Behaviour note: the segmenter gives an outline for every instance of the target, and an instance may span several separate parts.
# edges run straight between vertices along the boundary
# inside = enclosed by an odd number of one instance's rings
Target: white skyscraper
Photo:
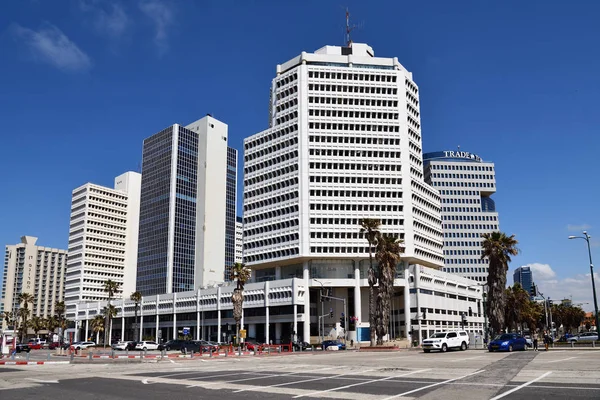
[[[67,264],[67,277],[65,285],[65,303],[67,307],[67,318],[74,318],[78,304],[95,301],[105,300],[108,296],[103,289],[104,282],[109,279],[121,283],[121,295],[126,298],[135,291],[141,183],[141,174],[134,172],[127,172],[116,177],[114,189],[88,183],[74,190],[72,195],[71,218],[69,236],[69,260]]]
[[[424,154],[425,168],[425,180],[441,193],[442,199],[442,212],[444,239],[444,250],[445,264],[444,271],[457,274],[481,282],[487,282],[489,260],[481,258],[482,234],[499,230],[498,214],[491,196],[496,190],[494,163],[484,161],[478,156],[470,152],[459,151],[443,151]]]
[[[355,43],[348,47],[326,46],[313,53],[306,52],[277,67],[277,76],[272,80],[270,128],[245,139],[244,226],[244,259],[255,271],[255,280],[267,280],[275,278],[304,277],[307,287],[311,278],[355,278],[355,270],[363,277],[368,263],[368,245],[359,232],[361,218],[381,219],[381,232],[403,238],[405,247],[404,265],[415,264],[437,268],[443,266],[439,193],[424,182],[418,88],[409,72],[394,58],[377,58],[371,46]],[[357,280],[354,296],[359,305],[361,281]],[[309,336],[309,322],[304,320],[304,338]],[[305,310],[309,308],[311,300],[306,296]],[[361,315],[359,308],[349,315]]]
[[[32,316],[49,317],[55,314],[55,304],[63,299],[65,272],[67,260],[67,251],[63,250],[36,245],[37,237],[23,236],[19,244],[6,246],[0,305],[0,312],[11,312],[16,313],[22,305],[19,300],[19,295],[24,292],[33,295],[33,301],[29,306]],[[0,327],[5,330],[8,326],[4,317],[0,323]]]
[[[236,217],[235,232],[235,263],[242,263],[243,261],[243,219],[240,217]]]

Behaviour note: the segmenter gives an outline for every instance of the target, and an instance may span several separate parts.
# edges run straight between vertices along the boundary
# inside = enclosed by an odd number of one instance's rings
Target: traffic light
[[[343,315],[340,318],[340,325],[342,329],[345,329],[345,319]]]
[[[333,310],[334,309],[330,308],[330,318],[333,318],[334,315]]]
[[[472,309],[473,308],[469,307],[468,312],[469,317],[472,317]]]
[[[530,293],[532,297],[537,297],[537,289],[535,284],[533,284],[530,289]]]

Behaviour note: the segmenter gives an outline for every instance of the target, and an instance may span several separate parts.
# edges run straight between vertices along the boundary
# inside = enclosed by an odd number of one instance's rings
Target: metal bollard
[[[227,348],[225,351],[225,357],[228,357],[229,352]]]
[[[71,352],[70,357],[70,362],[73,363],[74,359],[74,354],[75,353]]]
[[[270,348],[271,350],[270,346],[266,347],[268,348],[268,354],[270,357]]]
[[[47,356],[47,361],[50,361],[50,353],[48,353]]]
[[[88,351],[88,357],[89,361],[92,361],[93,355],[92,351]]]
[[[238,356],[241,356],[242,355],[242,351],[241,346],[238,346]]]
[[[595,348],[595,341],[592,341],[592,347]]]
[[[26,354],[26,361],[29,361],[30,359],[30,354],[28,351]]]
[[[277,351],[279,353],[281,353],[281,346],[278,346]]]
[[[114,359],[115,357],[115,353],[114,349],[111,349],[111,358]]]
[[[126,348],[126,356],[128,359],[129,352],[128,348]]]
[[[212,358],[213,356],[213,350],[211,347],[210,352],[210,353],[209,357]]]
[[[574,348],[574,341],[571,341],[570,344],[571,344],[571,348]]]

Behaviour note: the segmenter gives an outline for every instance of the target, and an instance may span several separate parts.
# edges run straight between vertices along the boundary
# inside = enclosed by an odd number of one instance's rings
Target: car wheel
[[[510,352],[514,351],[513,350],[513,346],[511,345],[513,344],[509,345],[508,350]]]
[[[460,349],[461,351],[465,351],[467,349],[467,345],[466,342],[462,342],[461,345]]]
[[[424,353],[430,353],[430,349],[424,349]]]
[[[143,347],[143,351],[147,351],[147,347]]]
[[[448,349],[446,344],[443,344],[441,348],[441,352],[447,352]]]
[[[165,349],[165,351],[170,351],[171,350],[169,346],[166,346]]]

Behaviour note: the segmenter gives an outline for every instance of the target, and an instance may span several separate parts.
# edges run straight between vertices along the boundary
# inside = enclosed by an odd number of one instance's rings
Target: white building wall
[[[243,223],[239,221],[236,221],[235,242],[235,262],[238,263],[242,263],[243,261]]]
[[[224,278],[225,254],[226,181],[227,161],[228,126],[224,123],[210,116],[207,116],[190,124],[186,128],[199,133],[198,156],[198,176],[196,243],[195,286],[199,287],[214,283],[222,282]]]
[[[67,309],[67,318],[75,317],[77,303],[102,300],[108,298],[103,288],[104,282],[110,279],[122,285],[120,295],[127,297],[135,290],[135,281],[137,266],[137,244],[139,224],[139,208],[141,185],[141,174],[134,172],[128,172],[115,178],[115,189],[89,183],[75,189],[72,196],[71,219],[69,234],[69,249],[70,259],[67,265],[65,289],[65,302]]]

